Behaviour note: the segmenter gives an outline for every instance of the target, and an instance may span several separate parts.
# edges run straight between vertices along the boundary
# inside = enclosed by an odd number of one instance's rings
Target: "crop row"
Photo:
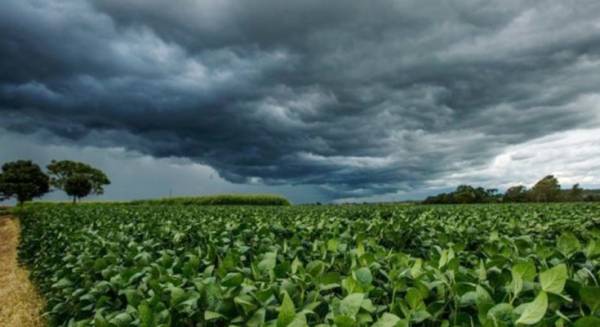
[[[598,283],[600,268],[600,206],[587,204],[529,205],[456,206],[431,207],[421,206],[225,207],[137,206],[88,205],[76,206],[37,206],[21,213],[23,229],[20,257],[32,269],[32,275],[47,299],[51,326],[255,326],[505,326],[527,325],[546,326],[600,326],[600,289]]]

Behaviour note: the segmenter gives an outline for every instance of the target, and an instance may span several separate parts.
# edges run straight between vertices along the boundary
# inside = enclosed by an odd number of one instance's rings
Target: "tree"
[[[64,190],[67,194],[73,197],[75,203],[75,200],[89,195],[92,190],[92,185],[89,179],[82,175],[77,174],[67,178],[65,183]]]
[[[583,196],[583,190],[578,183],[574,185],[573,185],[571,189],[568,194],[568,200],[571,201],[582,201],[584,197]]]
[[[427,197],[423,202],[427,204],[444,204],[457,203],[461,204],[474,203],[488,203],[499,202],[501,198],[501,195],[497,194],[497,189],[486,189],[482,187],[474,187],[470,185],[459,185],[454,192],[448,193],[443,193],[436,195]]]
[[[79,199],[87,196],[90,194],[94,194],[98,195],[103,194],[105,185],[110,185],[110,180],[102,171],[84,163],[66,160],[58,161],[54,160],[47,166],[50,177],[50,184],[54,187],[62,190],[73,198],[74,203]]]
[[[532,189],[530,194],[533,201],[540,202],[551,202],[559,200],[561,192],[560,185],[557,179],[552,175],[548,175],[536,183]]]
[[[20,160],[13,162],[5,163],[2,167],[2,172],[0,175],[0,200],[4,200],[16,197],[18,204],[21,205],[26,201],[30,201],[34,198],[41,197],[49,191],[49,177],[41,170],[39,166],[31,161]]]
[[[430,196],[426,198],[423,202],[423,203],[428,204],[445,204],[454,203],[454,200],[452,196],[452,193],[448,194],[449,193],[441,193],[441,194]]]
[[[497,203],[502,201],[502,194],[498,192],[498,189],[494,188],[490,188],[485,190],[486,194],[486,202],[488,202]]]
[[[518,186],[513,186],[507,189],[507,190],[504,195],[504,202],[525,202],[527,199],[527,189],[525,186],[521,185],[516,185]]]
[[[475,203],[477,200],[477,190],[471,186],[469,185],[462,185],[458,186],[454,193],[454,198],[457,203]]]

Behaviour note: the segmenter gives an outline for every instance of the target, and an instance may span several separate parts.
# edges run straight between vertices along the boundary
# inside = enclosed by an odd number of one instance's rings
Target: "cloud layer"
[[[600,2],[589,0],[572,5],[555,1],[484,1],[470,0],[424,4],[420,1],[279,1],[275,0],[235,1],[183,0],[174,5],[159,0],[105,1],[59,0],[7,0],[0,15],[0,128],[23,134],[47,133],[46,142],[101,147],[119,147],[155,158],[181,157],[212,168],[227,181],[238,183],[316,185],[331,198],[360,198],[413,190],[493,163],[496,157],[518,146],[556,133],[600,127],[600,19]]]

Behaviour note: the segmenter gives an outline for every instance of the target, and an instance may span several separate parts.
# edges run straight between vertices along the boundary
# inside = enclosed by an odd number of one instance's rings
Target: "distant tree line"
[[[540,180],[530,189],[522,185],[518,185],[508,188],[504,194],[499,193],[497,189],[485,189],[481,187],[475,187],[468,185],[461,185],[457,187],[455,191],[448,193],[443,193],[426,198],[422,203],[431,204],[456,204],[479,203],[499,203],[503,202],[507,203],[530,202],[569,202],[592,201],[600,201],[600,191],[588,190],[582,189],[579,184],[575,184],[571,189],[562,190],[558,180],[552,175],[548,175]]]
[[[57,161],[53,160],[47,167],[47,174],[36,164],[28,160],[17,160],[19,161],[9,162],[2,165],[0,175],[0,201],[15,198],[20,205],[35,198],[38,198],[51,191],[51,188],[63,190],[67,195],[71,197],[74,204],[78,200],[91,194],[102,194],[104,191],[104,186],[110,184],[110,180],[102,171],[84,163],[66,160]]]

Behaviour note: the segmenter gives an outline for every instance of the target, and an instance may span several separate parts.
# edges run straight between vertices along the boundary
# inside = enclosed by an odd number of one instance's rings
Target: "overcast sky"
[[[0,162],[26,158],[44,165],[54,158],[85,161],[106,171],[113,181],[103,199],[124,199],[222,192],[280,192],[296,202],[416,199],[463,183],[502,188],[519,182],[529,186],[546,174],[555,174],[565,187],[577,182],[589,188],[600,186],[600,1],[585,1],[451,1],[247,0],[182,0],[174,2],[159,0],[4,0],[0,12]],[[67,198],[56,191],[50,198]]]

